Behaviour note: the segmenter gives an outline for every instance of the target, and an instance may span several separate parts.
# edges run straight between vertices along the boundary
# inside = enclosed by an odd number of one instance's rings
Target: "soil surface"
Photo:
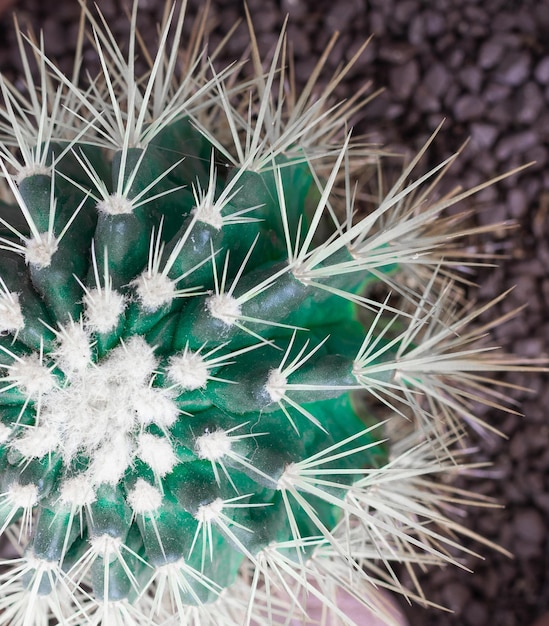
[[[334,31],[341,32],[328,64],[331,69],[350,58],[371,33],[374,37],[337,92],[348,97],[370,79],[374,88],[385,87],[357,125],[357,131],[401,151],[416,152],[444,117],[446,122],[429,154],[429,165],[438,163],[470,139],[464,151],[447,176],[447,185],[468,187],[527,162],[535,162],[530,168],[478,194],[473,201],[479,225],[512,220],[516,227],[510,230],[495,226],[487,236],[470,243],[481,250],[505,254],[496,268],[481,268],[475,278],[482,288],[470,292],[484,302],[515,285],[506,299],[488,313],[491,318],[527,304],[515,318],[495,330],[496,342],[522,357],[547,357],[549,353],[549,4],[548,0],[247,0],[262,52],[271,49],[285,17],[289,13],[288,35],[296,60],[295,70],[298,83],[305,81]],[[468,510],[467,526],[513,553],[513,559],[471,542],[470,548],[481,551],[485,560],[469,558],[462,561],[474,574],[454,568],[431,571],[420,576],[426,598],[449,608],[453,613],[424,609],[416,605],[405,608],[412,626],[528,626],[549,608],[549,422],[546,412],[549,402],[548,374],[505,375],[505,381],[532,389],[510,391],[525,417],[486,410],[484,418],[503,432],[509,441],[491,435],[477,438],[474,460],[491,462],[493,466],[481,476],[463,478],[463,485],[497,500],[504,508]],[[49,54],[61,59],[68,71],[78,25],[79,8],[76,0],[20,0],[14,4],[22,24],[31,24],[36,33],[42,27]],[[214,45],[244,13],[242,0],[212,0],[210,14],[211,40]],[[13,79],[21,72],[9,9],[0,18],[0,71]],[[162,16],[164,0],[140,0],[140,25],[145,41],[155,41],[155,24]],[[127,28],[126,14],[119,0],[97,0],[112,30],[122,38]],[[241,56],[248,43],[247,29],[242,24],[230,38],[223,57],[232,60]],[[195,14],[201,0],[188,1],[189,16]]]

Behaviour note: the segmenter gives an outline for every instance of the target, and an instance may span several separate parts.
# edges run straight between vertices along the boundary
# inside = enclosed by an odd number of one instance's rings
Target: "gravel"
[[[340,30],[340,39],[329,61],[331,69],[349,58],[368,35],[375,34],[364,55],[337,90],[340,96],[352,95],[366,81],[385,89],[356,127],[398,150],[416,151],[444,117],[446,122],[430,153],[428,165],[435,165],[471,138],[463,154],[450,171],[447,186],[470,185],[533,160],[536,164],[477,196],[478,222],[489,225],[512,218],[515,229],[496,228],[473,243],[486,251],[504,254],[496,269],[479,269],[477,280],[483,288],[470,294],[484,302],[516,284],[514,291],[487,315],[492,318],[527,304],[514,319],[494,330],[498,343],[528,358],[549,355],[549,109],[549,0],[368,0],[278,0],[247,0],[263,53],[271,48],[287,12],[290,16],[289,36],[296,57],[295,72],[298,83],[305,81],[334,30]],[[464,477],[462,482],[506,506],[469,510],[467,526],[514,554],[514,560],[471,539],[469,548],[481,552],[485,559],[465,558],[462,565],[475,571],[474,575],[456,568],[432,571],[419,576],[427,598],[451,609],[454,614],[413,606],[405,608],[412,626],[527,626],[549,608],[549,424],[545,409],[549,404],[547,374],[509,374],[501,379],[516,386],[509,391],[525,416],[485,409],[484,418],[503,432],[510,442],[490,435],[476,440],[475,460],[494,464],[485,477]],[[49,52],[58,55],[68,70],[78,15],[77,1],[20,0],[17,5],[22,21],[43,26]],[[216,44],[243,12],[242,0],[211,0],[212,44]],[[21,73],[9,16],[0,21],[0,70],[12,78]],[[141,25],[146,42],[154,40],[153,24],[161,18],[163,0],[141,0]],[[115,32],[123,36],[127,22],[118,0],[97,1]],[[241,24],[228,42],[226,56],[239,58],[247,44],[246,28]],[[194,14],[201,1],[189,0],[189,12]]]

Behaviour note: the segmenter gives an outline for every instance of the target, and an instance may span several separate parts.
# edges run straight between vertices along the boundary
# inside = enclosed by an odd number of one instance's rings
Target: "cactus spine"
[[[464,233],[457,218],[442,218],[443,210],[477,190],[432,201],[434,182],[450,161],[414,179],[420,152],[390,190],[361,210],[353,179],[382,165],[382,153],[344,134],[361,96],[334,106],[332,93],[346,68],[313,98],[317,71],[298,99],[271,95],[286,81],[283,34],[265,73],[251,29],[254,79],[239,79],[239,64],[217,71],[196,46],[190,49],[181,74],[179,51],[185,9],[168,11],[148,73],[137,77],[134,62],[137,52],[135,1],[127,56],[119,49],[106,24],[84,9],[102,70],[97,78],[79,85],[80,56],[69,79],[47,57],[42,47],[20,39],[28,90],[24,96],[2,78],[0,154],[4,185],[0,216],[0,363],[4,375],[0,398],[0,528],[19,553],[0,575],[0,624],[149,624],[270,624],[289,611],[302,618],[307,594],[321,599],[329,616],[347,623],[334,598],[340,586],[391,623],[373,583],[400,591],[393,564],[446,562],[459,525],[446,517],[445,502],[452,489],[436,490],[439,475],[461,470],[454,450],[467,422],[477,422],[470,403],[490,393],[487,372],[513,368],[512,361],[474,345],[485,329],[469,330],[480,311],[468,312],[460,306],[453,266],[465,263],[457,242]],[[374,288],[396,295],[379,301]],[[365,410],[364,398],[382,402]]]

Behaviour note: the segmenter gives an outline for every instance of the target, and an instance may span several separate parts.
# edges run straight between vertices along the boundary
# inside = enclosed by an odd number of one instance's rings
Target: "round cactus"
[[[490,395],[487,372],[511,368],[512,362],[473,343],[487,331],[468,329],[480,312],[461,307],[454,267],[469,262],[457,243],[468,232],[442,211],[476,190],[436,199],[433,182],[448,163],[414,179],[419,154],[387,192],[369,196],[384,155],[347,134],[347,122],[360,104],[360,94],[347,103],[334,104],[333,92],[347,67],[315,94],[319,66],[299,97],[285,97],[284,34],[265,72],[251,28],[253,77],[243,78],[238,63],[218,71],[196,44],[182,62],[179,53],[184,11],[168,10],[155,57],[144,75],[136,73],[136,6],[134,2],[127,55],[119,49],[106,23],[84,9],[102,70],[97,78],[80,81],[81,54],[77,54],[74,76],[68,79],[47,57],[42,47],[20,37],[28,92],[2,80],[0,156],[4,187],[0,215],[0,364],[4,375],[0,398],[0,529],[18,552],[0,575],[0,624],[147,624],[232,625],[273,624],[290,614],[304,619],[308,595],[325,604],[324,618],[350,623],[336,603],[340,587],[391,624],[379,587],[401,591],[394,564],[449,562],[460,526],[446,517],[445,502],[460,500],[447,484],[438,490],[439,475],[460,471],[458,445],[465,423],[476,422],[472,404]]]

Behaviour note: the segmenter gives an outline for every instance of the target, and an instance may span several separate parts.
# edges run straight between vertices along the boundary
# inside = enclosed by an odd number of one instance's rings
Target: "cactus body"
[[[0,528],[21,551],[1,580],[2,624],[43,624],[50,618],[64,624],[270,624],[289,610],[302,617],[306,594],[322,597],[328,615],[343,620],[332,594],[341,585],[383,616],[372,581],[393,589],[391,561],[435,562],[446,559],[444,527],[458,528],[441,513],[444,499],[436,495],[436,475],[459,468],[450,451],[464,422],[473,420],[468,399],[479,398],[477,371],[508,367],[469,345],[477,336],[465,329],[475,316],[451,311],[458,290],[446,276],[455,248],[437,254],[441,242],[461,234],[439,216],[450,200],[427,203],[421,187],[436,171],[407,184],[416,161],[375,205],[356,216],[351,178],[359,168],[382,158],[375,150],[332,140],[334,129],[344,128],[349,108],[329,109],[331,86],[314,105],[306,98],[288,112],[269,95],[280,68],[282,37],[267,75],[260,74],[241,87],[230,86],[236,68],[216,73],[196,56],[191,73],[177,82],[174,68],[183,15],[167,17],[156,59],[143,80],[134,75],[135,2],[128,59],[119,53],[105,26],[92,21],[103,72],[90,89],[81,88],[51,66],[41,49],[34,49],[42,82],[26,77],[33,94],[28,102],[3,81],[2,166],[6,190],[1,215],[0,364],[4,371],[0,402]],[[386,433],[382,409],[365,411],[359,394],[382,401],[402,427]],[[396,290],[397,302],[369,297],[373,286]],[[248,122],[234,98],[255,114]],[[173,25],[174,50],[165,42]]]

